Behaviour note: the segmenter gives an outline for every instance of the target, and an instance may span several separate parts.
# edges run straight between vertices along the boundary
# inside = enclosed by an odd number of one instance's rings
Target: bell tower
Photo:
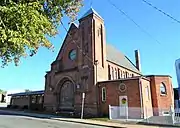
[[[84,55],[82,55],[82,65],[88,65],[89,67],[94,69],[93,72],[94,84],[95,84],[99,81],[107,80],[109,78],[105,78],[108,76],[107,73],[106,54],[106,37],[105,32],[104,21],[102,17],[92,8],[90,8],[81,18],[79,21],[80,24],[79,24],[81,39],[81,43]]]

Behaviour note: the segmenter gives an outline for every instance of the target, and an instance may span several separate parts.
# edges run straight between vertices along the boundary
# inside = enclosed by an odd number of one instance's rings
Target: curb
[[[166,127],[175,127],[176,128],[180,126],[175,125],[165,124],[161,124],[155,123],[157,124],[143,122],[138,122],[140,123],[136,123],[140,125],[153,126]]]
[[[124,127],[115,125],[107,125],[95,123],[86,122],[80,121],[67,120],[63,119],[57,119],[53,118],[55,119],[51,118],[53,120],[63,121],[77,123],[86,124],[100,126],[108,127],[115,128],[126,128],[128,127]]]

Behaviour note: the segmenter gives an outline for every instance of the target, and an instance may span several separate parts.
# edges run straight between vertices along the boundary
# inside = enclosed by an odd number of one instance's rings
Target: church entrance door
[[[60,108],[63,109],[73,109],[74,107],[74,86],[72,82],[68,80],[64,82],[61,87],[60,94]]]

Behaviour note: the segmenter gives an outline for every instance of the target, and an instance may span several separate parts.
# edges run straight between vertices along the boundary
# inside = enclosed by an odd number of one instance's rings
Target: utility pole
[[[81,115],[81,119],[83,119],[83,115],[84,107],[85,93],[82,93],[82,106]]]

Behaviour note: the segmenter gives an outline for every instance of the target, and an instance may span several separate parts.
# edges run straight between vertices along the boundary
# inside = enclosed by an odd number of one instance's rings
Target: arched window
[[[114,80],[114,70],[112,66],[112,80]]]
[[[118,78],[119,80],[121,76],[119,75],[121,75],[120,70],[119,68],[118,70]]]
[[[120,78],[123,78],[123,73],[121,69],[120,72]]]
[[[123,70],[123,78],[126,78],[125,72]]]
[[[102,102],[105,102],[106,100],[106,88],[104,86],[102,89]]]
[[[134,74],[132,74],[132,77],[134,77]]]
[[[110,81],[111,79],[111,74],[110,65],[108,65],[108,77]]]
[[[128,78],[129,77],[129,73],[127,71],[126,73],[126,77]]]
[[[117,79],[117,71],[115,67],[115,70],[114,79]]]
[[[166,87],[164,83],[162,82],[160,85],[160,93],[163,95],[167,94],[166,89]]]

